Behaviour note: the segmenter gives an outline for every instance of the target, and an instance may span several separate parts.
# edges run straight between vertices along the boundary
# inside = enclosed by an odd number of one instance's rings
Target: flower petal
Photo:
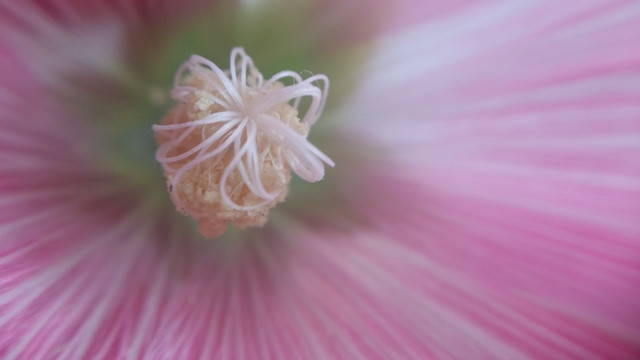
[[[353,120],[340,135],[381,145],[383,156],[353,171],[356,186],[342,184],[347,203],[360,210],[360,221],[338,229],[318,221],[319,227],[280,218],[280,225],[229,236],[217,242],[201,242],[152,199],[145,199],[128,184],[108,177],[81,145],[91,141],[90,131],[25,77],[5,75],[6,69],[22,69],[16,61],[4,68],[0,96],[0,297],[0,356],[7,358],[71,358],[388,359],[551,358],[634,359],[639,352],[640,234],[636,219],[640,211],[640,147],[637,31],[640,8],[632,1],[559,4],[548,0],[485,4],[459,12],[446,12],[446,18],[387,36],[366,69],[368,77],[340,115]]]
[[[358,119],[349,130],[354,137],[364,135],[390,153],[374,169],[369,181],[377,184],[372,192],[389,201],[367,201],[361,207],[380,214],[373,222],[387,228],[388,248],[398,248],[398,263],[386,273],[405,280],[408,289],[426,288],[423,299],[429,298],[460,319],[448,333],[464,338],[459,344],[478,339],[475,349],[443,346],[444,353],[433,357],[469,358],[470,354],[484,354],[490,358],[632,358],[638,355],[640,279],[640,160],[640,49],[635,45],[640,39],[640,8],[636,2],[583,2],[580,6],[536,1],[481,6],[437,22],[419,26],[383,40],[366,73],[370,74],[343,117]],[[503,354],[503,346],[519,352],[509,356]],[[410,298],[407,294],[393,290],[398,299]],[[417,265],[432,268],[431,272],[419,272]],[[409,257],[417,259],[413,274]],[[442,282],[428,289],[428,281]]]

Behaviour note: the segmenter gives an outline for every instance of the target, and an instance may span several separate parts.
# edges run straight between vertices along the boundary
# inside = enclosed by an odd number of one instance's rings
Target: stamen
[[[325,105],[329,82],[325,75],[315,75],[306,79],[291,71],[282,71],[266,81],[242,48],[234,48],[231,53],[229,70],[224,71],[207,59],[194,55],[179,68],[175,76],[172,97],[179,102],[159,124],[152,126],[159,146],[155,157],[163,166],[171,198],[178,210],[196,219],[200,225],[199,231],[206,237],[215,237],[225,232],[227,223],[242,228],[265,225],[268,211],[278,203],[283,201],[288,191],[291,170],[305,180],[312,182],[321,180],[324,176],[324,164],[335,166],[329,158],[307,140],[309,128],[317,121]],[[303,115],[299,114],[300,100],[305,97],[310,98]],[[291,85],[282,84],[285,79],[292,81]]]

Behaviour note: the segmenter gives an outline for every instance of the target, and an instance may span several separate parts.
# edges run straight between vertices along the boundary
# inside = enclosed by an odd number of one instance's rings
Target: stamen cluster
[[[324,163],[333,166],[333,162],[307,140],[308,129],[317,121],[325,104],[329,78],[323,75],[315,75],[305,79],[295,72],[283,70],[266,81],[242,48],[234,48],[231,53],[229,70],[224,71],[207,59],[194,55],[179,68],[175,76],[172,97],[179,102],[159,124],[153,126],[159,146],[155,157],[163,166],[171,198],[178,210],[196,219],[200,224],[200,232],[207,237],[215,237],[224,232],[228,222],[241,228],[264,225],[269,209],[285,199],[292,171],[305,180],[312,182],[321,180],[324,175]],[[308,97],[303,116],[299,115],[301,99]],[[293,83],[286,86],[283,81]]]

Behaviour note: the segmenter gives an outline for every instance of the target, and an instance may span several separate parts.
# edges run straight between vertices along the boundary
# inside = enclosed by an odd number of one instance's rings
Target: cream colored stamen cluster
[[[159,146],[155,157],[163,166],[171,198],[179,211],[191,216],[199,222],[201,234],[212,238],[223,233],[228,222],[240,228],[263,225],[267,219],[268,211],[286,197],[292,169],[299,177],[311,182],[321,180],[324,175],[324,164],[334,165],[332,161],[306,139],[310,127],[319,117],[326,99],[328,80],[325,75],[315,75],[303,80],[299,74],[284,70],[266,81],[242,48],[234,48],[231,53],[230,70],[224,71],[208,60],[194,55],[180,67],[175,77],[172,97],[180,102],[163,120],[161,124],[153,126]],[[300,100],[306,96],[310,99],[303,116],[299,117]],[[287,86],[282,83],[286,79],[293,84]]]

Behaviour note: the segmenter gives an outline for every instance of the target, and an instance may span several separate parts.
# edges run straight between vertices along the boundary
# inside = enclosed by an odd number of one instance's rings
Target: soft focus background
[[[637,359],[640,355],[640,5],[637,0],[528,1],[404,0],[396,1],[66,0],[0,1],[0,358],[14,359]],[[243,46],[266,77],[286,68],[304,75],[327,73],[332,83],[325,113],[311,132],[310,140],[337,162],[321,183],[311,184],[295,179],[288,200],[272,211],[267,227],[243,231],[231,229],[219,239],[201,239],[192,221],[173,210],[155,154],[151,125],[158,122],[173,103],[169,96],[175,69],[194,52],[225,68],[233,46]]]

